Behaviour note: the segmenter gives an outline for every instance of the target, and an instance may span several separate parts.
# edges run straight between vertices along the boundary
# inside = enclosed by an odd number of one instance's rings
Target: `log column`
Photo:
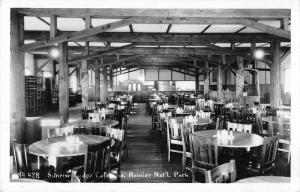
[[[195,72],[195,89],[196,95],[199,94],[199,70],[200,69],[196,68],[197,64],[195,59],[194,62],[195,70],[194,68]]]
[[[244,63],[243,58],[244,57],[237,56],[237,61],[238,69],[236,73],[236,80],[235,78],[236,84],[235,82],[236,86],[236,96],[237,98],[242,97],[243,94],[244,80],[243,68],[244,70],[243,61]]]
[[[99,102],[100,100],[100,73],[99,62],[96,58],[95,63],[95,67],[96,65],[95,72],[95,102]]]
[[[271,107],[276,107],[280,105],[281,103],[281,92],[280,81],[281,83],[280,74],[280,43],[278,40],[274,40],[271,46],[272,46],[272,56],[273,64],[270,68],[271,83],[270,102]]]
[[[82,101],[82,107],[87,107],[89,104],[89,97],[88,92],[89,84],[88,67],[88,63],[87,59],[83,59],[81,65],[81,83]],[[89,29],[91,26],[91,18],[90,16],[86,16],[85,19],[85,29]],[[85,48],[84,55],[88,55],[89,53],[89,42],[85,42]]]
[[[110,79],[109,83],[110,83],[111,90],[113,93],[113,71],[112,66],[110,66],[110,70],[109,75],[110,75]]]
[[[25,70],[25,63],[24,61],[25,53],[19,50],[19,46],[23,45],[24,41],[24,35],[23,37],[24,29],[24,19],[23,15],[18,14],[16,9],[11,9],[11,37],[10,41],[11,45],[10,50],[11,48],[11,56],[10,54],[11,61],[10,68],[11,66],[10,73],[10,80],[11,84],[10,89],[10,139],[21,143],[25,141],[23,137],[25,133],[25,118],[26,112],[25,107],[25,80],[24,76]]]
[[[69,114],[69,70],[67,62],[67,57],[68,53],[67,46],[67,42],[63,42],[65,43],[60,43],[58,44],[59,50],[59,108],[60,126],[62,126],[68,122]]]
[[[204,82],[204,94],[208,93],[209,91],[209,74],[210,76],[209,70],[208,61],[205,61],[206,74]]]
[[[52,76],[52,88],[55,88],[56,82],[56,63],[58,63],[54,60],[52,60],[52,65],[53,69]]]
[[[105,103],[107,102],[108,94],[108,78],[107,67],[103,67],[103,99]]]
[[[51,17],[50,15],[50,38],[55,38],[57,34],[57,17],[56,15],[52,15]],[[56,66],[57,62],[53,59],[52,61],[53,69],[52,87],[55,88],[56,80]]]
[[[217,81],[217,87],[218,99],[220,99],[222,94],[222,67],[220,62],[218,66]]]

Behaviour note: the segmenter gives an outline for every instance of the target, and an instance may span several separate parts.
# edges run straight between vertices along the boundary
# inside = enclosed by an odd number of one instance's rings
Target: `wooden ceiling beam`
[[[134,56],[129,56],[125,58],[120,59],[109,63],[103,64],[101,64],[101,67],[113,65],[119,64],[129,60],[137,59],[138,58],[142,56],[140,55],[132,55]]]
[[[122,74],[117,74],[113,75],[113,77],[125,74],[139,70],[141,69],[137,68],[139,69],[135,69],[131,70],[130,68],[126,70],[129,70],[125,72],[120,73]]]
[[[99,34],[90,36],[85,38],[78,39],[78,41],[103,42],[118,42],[122,43],[137,42],[141,43],[145,42],[151,42],[156,43],[161,42],[180,43],[189,42],[193,45],[197,45],[197,43],[209,42],[212,43],[230,43],[234,42],[239,43],[249,43],[253,42],[258,43],[269,43],[276,39],[283,42],[288,42],[291,40],[284,38],[279,37],[265,33],[219,33],[192,33],[188,34],[178,33],[139,33],[117,32],[105,32]],[[50,35],[48,31],[24,31],[24,39],[27,40],[43,41],[48,40]],[[68,36],[75,32],[63,32],[63,35]]]
[[[119,51],[126,48],[129,48],[135,45],[136,44],[128,44],[130,45],[121,46],[123,47],[118,47],[110,49],[103,51],[98,51],[95,53],[94,53],[87,55],[76,58],[68,61],[68,64],[77,63],[75,62],[81,61],[86,59],[90,59],[100,57],[109,53],[111,54]]]
[[[60,17],[84,17],[88,15],[97,18],[117,18],[122,19],[130,17],[143,17],[147,16],[151,17],[155,16],[156,17],[218,17],[231,18],[250,17],[267,19],[268,18],[276,18],[291,17],[291,9],[118,9],[84,8],[37,8],[18,8],[18,12],[28,16],[40,16],[40,17],[53,15],[57,15]]]
[[[36,71],[36,74],[44,68],[42,67],[44,67],[53,60],[50,58],[48,59],[39,66]]]
[[[64,34],[50,39],[44,42],[44,45],[41,47],[50,46],[51,46],[57,43],[60,43],[68,41],[73,41],[100,33],[121,27],[129,25],[136,22],[136,18],[128,18],[130,19],[126,19],[119,21],[107,24],[106,24],[92,28],[86,29],[81,31],[70,33],[72,34],[66,35]],[[38,42],[36,43],[30,44],[30,46],[27,44],[23,46],[21,46],[21,50],[27,51],[29,50],[36,49],[37,44],[38,45],[40,46],[42,45]]]
[[[257,30],[258,30],[274,35],[285,38],[290,40],[291,38],[291,32],[287,30],[282,29],[273,27],[262,23],[260,23],[252,19],[242,19],[242,23],[241,24],[245,26],[253,28]]]

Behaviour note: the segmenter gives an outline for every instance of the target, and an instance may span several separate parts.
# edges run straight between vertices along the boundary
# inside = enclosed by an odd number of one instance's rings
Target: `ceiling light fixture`
[[[58,58],[59,54],[59,52],[57,48],[52,48],[50,51],[50,56],[53,58]]]
[[[254,57],[257,59],[262,59],[264,57],[265,53],[263,50],[259,49],[258,49],[254,51]]]

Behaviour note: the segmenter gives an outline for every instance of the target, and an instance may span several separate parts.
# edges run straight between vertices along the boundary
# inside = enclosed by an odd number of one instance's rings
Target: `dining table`
[[[257,147],[263,145],[264,140],[263,137],[260,136],[256,134],[238,131],[232,131],[233,135],[233,138],[226,138],[216,137],[217,135],[217,130],[202,130],[204,131],[199,131],[192,133],[192,134],[196,136],[203,137],[216,138],[217,140],[218,146],[222,147],[235,148],[246,148],[249,152],[251,147]]]
[[[197,118],[195,122],[192,123],[195,125],[205,125],[209,124],[213,122],[211,119],[201,118]],[[182,124],[183,122],[186,117],[182,116],[176,116],[178,117],[173,117],[170,119],[174,119],[178,122],[176,123]]]
[[[57,164],[57,157],[70,157],[84,155],[86,152],[86,145],[100,144],[101,143],[105,142],[110,139],[107,137],[96,135],[76,135],[72,137],[76,138],[76,142],[69,142],[67,138],[71,136],[63,136],[51,138],[43,139],[29,145],[29,153],[33,155],[47,159],[49,163],[49,165],[53,165],[55,168]],[[38,161],[38,167],[40,166]]]
[[[89,128],[87,129],[91,128],[95,128],[103,126],[111,126],[109,127],[117,126],[119,123],[119,121],[110,119],[102,119],[98,122],[93,121],[85,119],[82,120],[74,121],[66,124],[66,126],[82,127]]]
[[[290,183],[291,181],[290,177],[276,176],[257,176],[255,177],[251,177],[242,179],[235,182],[236,183]]]

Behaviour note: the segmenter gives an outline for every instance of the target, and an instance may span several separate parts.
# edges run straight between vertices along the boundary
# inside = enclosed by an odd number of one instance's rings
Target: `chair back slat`
[[[206,183],[230,183],[235,182],[236,176],[236,169],[235,160],[230,160],[230,162],[223,164],[211,170],[205,171],[205,177]]]
[[[105,171],[107,165],[105,164],[108,162],[110,147],[111,140],[108,140],[104,142],[99,144],[87,145],[87,151],[85,157],[84,171],[86,175],[91,176],[102,175]],[[89,178],[87,177],[86,177],[84,178]]]
[[[13,145],[14,159],[17,170],[19,177],[26,177],[28,176],[27,173],[31,173],[32,169],[31,165],[31,161],[29,157],[29,153],[28,146],[27,144],[19,144],[15,142],[12,143]]]
[[[262,165],[266,165],[272,163],[274,163],[276,159],[276,156],[278,147],[278,143],[279,139],[277,135],[276,136],[270,137],[265,137],[261,152],[261,158],[260,160]]]
[[[171,122],[170,120],[168,124],[169,130],[170,138],[176,140],[182,140],[182,124],[178,124],[175,119],[171,119]]]
[[[217,142],[215,138],[210,138],[197,136],[192,134],[190,134],[191,147],[190,145],[191,151],[193,156],[192,161],[194,161],[195,165],[196,166],[200,164],[204,164],[212,166],[217,166],[218,164],[218,146]]]

